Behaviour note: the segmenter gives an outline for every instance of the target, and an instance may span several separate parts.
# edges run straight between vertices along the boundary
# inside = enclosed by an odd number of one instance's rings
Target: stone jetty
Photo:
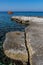
[[[19,22],[20,24],[20,20],[21,21],[26,23],[24,23],[25,25],[27,23],[27,24],[31,24],[25,28],[25,32],[16,31],[14,32],[9,32],[6,34],[6,38],[3,44],[4,53],[7,54],[5,55],[12,59],[17,60],[18,60],[22,61],[24,65],[27,65],[27,62],[31,63],[30,64],[31,65],[43,65],[43,18],[39,17],[41,18],[37,17],[31,17],[17,16],[13,16],[12,18],[13,20]],[[26,22],[27,21],[28,21],[28,23]],[[18,20],[19,20],[19,21],[18,21]],[[28,64],[28,65],[29,65],[29,64]]]

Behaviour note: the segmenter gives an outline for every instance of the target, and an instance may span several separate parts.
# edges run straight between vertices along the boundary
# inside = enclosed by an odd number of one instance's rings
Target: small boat
[[[9,11],[8,14],[13,14],[13,12]]]

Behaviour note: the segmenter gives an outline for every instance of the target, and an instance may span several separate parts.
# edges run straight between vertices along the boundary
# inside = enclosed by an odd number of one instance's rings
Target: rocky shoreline
[[[22,23],[26,24],[25,23],[29,24],[29,22],[35,22],[40,23],[38,22],[43,22],[43,18],[41,17],[34,17],[30,16],[32,17],[22,16],[12,16],[11,19],[12,20],[16,21],[20,23],[22,20]]]
[[[30,64],[30,65],[43,65],[43,18],[40,17],[40,18],[39,17],[13,16],[13,17],[11,17],[11,20],[21,23],[21,24],[26,24],[27,25],[27,24],[30,24],[26,27],[24,32],[16,31],[15,32],[9,32],[6,34],[6,38],[3,44],[3,49],[6,56],[14,60],[18,60],[21,61],[23,63],[23,65],[27,65],[27,63],[28,63],[28,65]],[[29,62],[29,63],[28,62]]]

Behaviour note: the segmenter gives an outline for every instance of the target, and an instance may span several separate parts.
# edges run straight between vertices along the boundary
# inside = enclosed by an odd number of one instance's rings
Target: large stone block
[[[5,55],[12,59],[17,60],[19,60],[23,62],[28,62],[28,55],[25,44],[25,38],[24,40],[25,35],[24,37],[24,32],[21,32],[18,31],[14,32],[8,32],[6,35],[5,42],[4,40],[3,47]]]
[[[26,34],[27,44],[30,56],[30,65],[43,65],[43,23],[36,23],[32,22],[33,23],[29,24],[31,25],[26,28]]]

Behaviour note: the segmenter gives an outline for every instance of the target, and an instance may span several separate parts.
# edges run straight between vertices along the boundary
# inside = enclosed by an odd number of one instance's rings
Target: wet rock
[[[10,19],[13,20],[19,23],[24,24],[29,24],[29,20],[28,17],[20,16],[14,16]]]
[[[41,24],[37,23],[32,22],[32,24],[29,24],[31,25],[26,28],[26,33],[27,45],[29,51],[30,57],[30,65],[43,65],[43,23],[40,22],[40,23]]]
[[[16,32],[9,32],[6,34],[6,38],[3,44],[3,47],[5,55],[10,58],[15,60],[19,60],[23,62],[23,63],[28,62],[28,56],[25,44],[24,36],[24,32],[14,31]]]

